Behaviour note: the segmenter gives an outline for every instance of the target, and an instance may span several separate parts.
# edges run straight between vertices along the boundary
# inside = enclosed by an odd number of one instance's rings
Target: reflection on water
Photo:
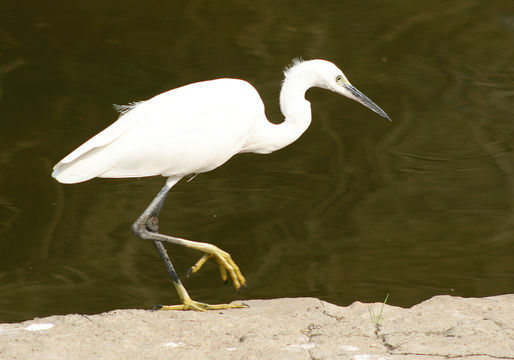
[[[514,37],[514,7],[506,2],[464,1],[451,5],[439,0],[428,6],[415,3],[393,5],[380,2],[327,2],[323,4],[237,1],[229,3],[196,2],[147,6],[137,2],[121,8],[103,2],[71,2],[52,8],[11,4],[0,11],[0,117],[3,127],[0,136],[0,322],[21,320],[57,313],[92,313],[123,307],[148,308],[157,303],[176,303],[175,293],[153,246],[132,236],[130,226],[162,186],[164,179],[98,180],[71,186],[60,185],[50,178],[51,166],[69,152],[115,119],[109,104],[142,100],[164,90],[198,80],[226,76],[246,78],[258,88],[273,122],[281,121],[277,100],[282,68],[295,56],[327,58],[341,66],[351,81],[392,116],[391,124],[359,105],[316,88],[308,93],[313,109],[312,127],[294,144],[270,156],[239,155],[221,168],[174,187],[161,216],[161,232],[213,243],[230,252],[247,277],[250,288],[240,295],[221,283],[215,264],[208,264],[197,276],[183,280],[194,299],[215,303],[248,298],[315,296],[341,305],[356,301],[381,301],[390,292],[389,304],[408,306],[438,294],[485,296],[512,292],[514,285],[513,247],[514,207],[512,121]],[[169,253],[181,275],[198,258],[198,253],[169,246]]]

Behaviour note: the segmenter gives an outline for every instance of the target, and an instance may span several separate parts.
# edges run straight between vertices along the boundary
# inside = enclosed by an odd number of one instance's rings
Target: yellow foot
[[[229,273],[236,289],[239,290],[246,287],[246,281],[239,268],[228,253],[211,244],[204,243],[200,243],[197,249],[206,253],[197,261],[195,265],[190,268],[187,273],[188,278],[192,274],[196,273],[210,258],[215,258],[218,263],[222,280],[225,282],[227,281],[227,272]]]
[[[155,305],[152,310],[193,310],[197,311],[218,310],[223,309],[242,308],[249,307],[246,305],[238,303],[228,304],[221,304],[211,305],[204,303],[198,302],[191,300],[186,300],[180,305],[170,305],[172,306],[164,305]]]

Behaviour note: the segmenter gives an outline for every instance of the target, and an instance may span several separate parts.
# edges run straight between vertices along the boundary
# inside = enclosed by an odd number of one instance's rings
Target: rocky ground
[[[449,359],[453,358],[472,359],[514,359],[514,294],[483,298],[461,298],[446,296],[438,296],[408,309],[385,305],[380,323],[373,323],[369,311],[370,305],[378,315],[382,304],[365,304],[357,302],[347,307],[342,307],[312,298],[305,298],[244,301],[249,306],[244,309],[214,311],[205,313],[173,311],[117,310],[97,315],[78,315],[54,316],[11,324],[0,324],[0,359],[219,359]]]

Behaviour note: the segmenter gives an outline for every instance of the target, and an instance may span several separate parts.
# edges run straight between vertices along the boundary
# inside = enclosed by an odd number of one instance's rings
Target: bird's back
[[[74,183],[88,180],[94,177],[109,177],[113,178],[138,177],[158,175],[169,176],[180,176],[212,170],[225,162],[244,147],[246,140],[263,121],[267,121],[264,114],[264,106],[255,88],[244,80],[230,79],[218,79],[188,85],[160,94],[144,102],[139,103],[122,115],[117,121],[72,152],[54,167],[53,177],[64,183]]]

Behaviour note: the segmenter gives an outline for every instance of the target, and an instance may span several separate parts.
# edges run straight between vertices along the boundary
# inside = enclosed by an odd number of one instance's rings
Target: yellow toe
[[[202,243],[196,243],[194,246],[195,249],[202,251],[205,253],[188,271],[188,276],[195,273],[200,270],[203,265],[211,258],[215,258],[219,266],[221,278],[226,283],[229,274],[237,291],[238,290],[246,287],[246,280],[236,263],[232,259],[229,253],[222,250],[212,244]]]
[[[160,305],[154,306],[154,310],[177,310],[184,311],[188,310],[201,311],[228,309],[243,308],[248,306],[239,303],[225,304],[216,304],[212,305],[192,300],[186,300],[183,304],[177,305]]]

